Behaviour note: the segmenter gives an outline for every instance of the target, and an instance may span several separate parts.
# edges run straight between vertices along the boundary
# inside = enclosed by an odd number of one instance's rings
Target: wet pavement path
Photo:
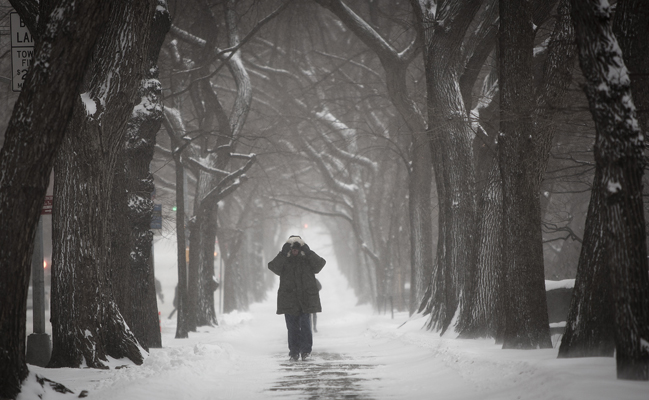
[[[335,353],[320,352],[313,353],[311,358],[304,361],[289,361],[287,355],[282,354],[275,357],[279,360],[279,366],[283,376],[268,390],[282,397],[295,397],[307,399],[346,399],[369,400],[373,399],[371,388],[373,379],[362,373],[377,366],[372,364],[365,364],[343,354]]]

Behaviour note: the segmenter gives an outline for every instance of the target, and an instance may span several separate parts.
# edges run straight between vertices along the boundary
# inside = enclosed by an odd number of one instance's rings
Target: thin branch
[[[339,157],[352,162],[368,167],[374,174],[378,173],[378,165],[373,161],[357,154],[353,154],[343,150],[334,145],[326,136],[316,129],[316,131],[323,140],[329,149]],[[322,123],[330,129],[336,131],[354,131],[352,129],[332,115],[325,107],[321,111],[313,113],[318,119]],[[344,137],[349,140],[349,136],[355,136],[354,132],[349,133],[343,133]]]
[[[545,233],[550,233],[567,232],[567,238],[558,238],[546,240],[543,242],[545,243],[562,239],[566,239],[570,238],[580,243],[583,243],[582,238],[575,234],[571,228],[567,226],[559,227],[555,224],[544,222],[542,223]]]
[[[217,176],[226,176],[230,174],[230,172],[222,170],[217,168],[211,167],[202,163],[194,158],[190,157],[186,157],[188,158],[184,158],[188,164],[194,168],[194,169],[203,171],[210,174]]]
[[[353,222],[350,217],[343,213],[338,213],[326,212],[310,208],[300,204],[287,201],[279,199],[273,197],[269,197],[269,199],[277,202],[293,206],[304,210],[310,212],[320,215],[334,217],[342,218],[351,223]]]
[[[355,184],[349,184],[341,182],[332,175],[331,170],[327,166],[321,155],[308,143],[300,135],[300,139],[302,140],[304,147],[312,160],[314,160],[326,182],[328,182],[331,188],[339,192],[352,196],[357,188]]]
[[[233,182],[243,176],[254,164],[256,160],[256,156],[252,155],[248,161],[244,166],[233,172],[224,178],[211,190],[204,196],[202,202],[208,201],[209,202],[215,201],[219,201],[231,192],[224,194],[228,188],[232,188],[231,182]],[[236,184],[238,185],[244,181],[239,180],[241,181]]]
[[[213,71],[207,75],[196,78],[184,89],[179,92],[168,95],[169,98],[177,96],[186,92],[193,83],[203,80],[212,78],[225,66],[241,47],[247,43],[262,26],[282,12],[293,0],[287,0],[286,2],[256,24],[248,34],[236,45],[223,49],[216,47],[213,49],[215,52],[204,65],[181,71],[174,72],[177,73],[189,73],[198,71],[207,66],[212,64],[217,59],[223,57],[222,63]],[[170,32],[177,35],[180,39],[189,40],[189,43],[203,47],[206,45],[206,41],[191,34],[173,25]],[[223,56],[228,53],[224,58]]]
[[[396,49],[389,44],[382,36],[345,4],[339,0],[315,0],[321,6],[328,9],[338,17],[350,30],[352,30],[365,45],[372,49],[383,62],[389,64],[400,64],[404,61],[400,57]]]

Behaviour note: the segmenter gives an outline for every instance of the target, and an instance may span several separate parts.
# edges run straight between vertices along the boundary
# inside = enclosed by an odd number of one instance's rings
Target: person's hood
[[[301,237],[297,235],[292,235],[287,239],[286,243],[290,244],[292,248],[296,242],[297,243],[301,246],[300,247],[304,246],[305,243]],[[303,257],[306,254],[301,249],[300,253]],[[291,256],[291,252],[289,252],[288,254],[289,258]]]
[[[301,237],[296,235],[292,235],[287,239],[286,243],[290,244],[292,247],[294,242],[296,242],[300,244],[300,246],[303,246],[305,243]]]

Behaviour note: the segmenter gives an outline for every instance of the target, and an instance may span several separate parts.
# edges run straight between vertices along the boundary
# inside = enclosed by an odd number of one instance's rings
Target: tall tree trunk
[[[540,201],[534,174],[534,142],[531,137],[533,126],[532,122],[533,102],[532,52],[534,41],[530,0],[500,0],[500,101],[501,113],[498,143],[498,156],[503,184],[503,250],[505,293],[505,327],[503,348],[524,348],[551,347],[544,281],[544,272],[540,214]]]
[[[430,288],[427,292],[431,297],[426,300],[426,312],[430,314],[426,327],[444,332],[451,324],[465,289],[465,275],[475,262],[476,240],[476,219],[475,178],[473,148],[473,133],[470,128],[459,83],[460,73],[463,69],[462,58],[457,49],[462,44],[468,28],[480,7],[480,1],[450,1],[442,13],[436,13],[421,2],[413,2],[419,33],[425,46],[424,59],[426,73],[428,124],[427,131],[432,148],[439,205],[438,240],[437,258]]]
[[[458,78],[455,74],[445,74],[444,70],[448,71],[448,66],[437,65],[435,61],[430,60],[429,67],[431,71],[428,75],[429,131],[432,145],[436,147],[434,162],[435,169],[441,171],[442,180],[438,183],[439,213],[445,215],[439,224],[440,233],[439,237],[444,239],[444,257],[437,261],[439,281],[432,284],[444,285],[442,298],[444,302],[444,312],[435,323],[442,332],[449,327],[457,311],[460,299],[465,289],[465,275],[475,262],[476,240],[475,232],[476,214],[474,161],[472,149],[473,135],[465,115],[459,86],[447,82],[457,82]]]
[[[560,0],[557,10],[556,20],[547,50],[547,55],[544,62],[540,83],[535,89],[535,108],[533,114],[533,134],[532,138],[534,142],[536,160],[534,166],[536,178],[536,191],[540,196],[541,185],[543,181],[555,135],[558,129],[555,118],[558,112],[564,108],[567,100],[566,93],[573,80],[572,72],[577,56],[577,50],[575,42],[573,25],[570,15],[570,0]]]
[[[162,122],[163,110],[161,100],[161,87],[158,77],[157,61],[160,49],[170,26],[170,20],[165,1],[158,0],[158,5],[153,21],[148,58],[143,69],[144,78],[139,89],[140,103],[136,105],[127,126],[125,145],[119,156],[113,190],[111,248],[112,282],[119,308],[126,322],[142,346],[146,349],[162,346],[155,288],[154,268],[152,254],[152,234],[150,228],[153,209],[153,201],[152,197],[154,189],[153,177],[149,171],[149,166],[153,157],[157,134]]]
[[[649,43],[647,39],[649,35],[649,8],[645,2],[636,0],[622,0],[617,3],[613,28],[623,53],[624,62],[628,69],[631,82],[631,90],[641,131],[645,133],[649,132]],[[631,302],[636,296],[645,303],[633,311],[644,311],[639,319],[644,322],[644,330],[642,337],[646,340],[643,344],[644,355],[642,360],[635,360],[628,364],[637,364],[628,368],[623,366],[621,367],[627,371],[621,373],[622,377],[634,379],[640,377],[645,380],[649,379],[649,349],[647,343],[649,339],[649,311],[647,307],[649,300],[649,286],[646,281],[635,282],[631,275],[632,285],[638,285],[630,288],[627,294],[631,296]],[[645,273],[635,271],[642,278],[647,276],[647,264],[639,270],[644,269]],[[637,343],[628,347],[636,347],[631,352],[637,351]],[[620,374],[620,367],[618,367],[618,377]],[[636,231],[640,228],[635,226]]]
[[[411,272],[409,310],[410,314],[414,313],[422,302],[426,288],[429,286],[433,271],[433,243],[432,238],[433,232],[431,198],[431,190],[432,182],[431,178],[432,160],[431,149],[426,136],[419,134],[412,134],[412,165],[410,169],[408,190],[409,196],[409,205],[411,256]]]
[[[175,307],[177,310],[177,325],[175,338],[187,338],[190,330],[187,314],[188,314],[187,299],[188,283],[186,248],[185,219],[185,174],[184,167],[182,163],[182,150],[179,143],[172,138],[176,178],[176,225],[178,281],[175,293]]]
[[[108,2],[88,1],[80,3],[63,0],[51,4],[52,8],[40,15],[29,15],[21,8],[26,2],[14,5],[24,19],[35,23],[28,25],[35,38],[34,60],[42,61],[31,66],[6,131],[4,144],[0,153],[0,213],[6,217],[1,219],[0,240],[0,377],[0,398],[15,398],[20,391],[21,383],[29,375],[25,359],[26,310],[32,249],[37,225],[49,180],[55,155],[61,144],[74,104],[78,99],[78,90],[99,33],[108,20]],[[49,29],[38,29],[35,24],[37,17],[41,23],[40,27]]]
[[[215,306],[214,290],[215,274],[215,262],[214,264],[216,249],[217,225],[216,214],[218,210],[218,202],[209,213],[210,217],[207,221],[208,223],[204,225],[205,232],[203,232],[204,241],[201,247],[202,258],[201,263],[202,267],[200,271],[199,298],[197,313],[197,323],[200,327],[206,325],[211,326],[218,325]]]
[[[585,90],[596,127],[595,157],[597,182],[593,184],[593,190],[599,190],[604,205],[601,209],[604,229],[598,234],[604,246],[605,265],[610,265],[615,318],[614,322],[617,366],[617,375],[619,379],[649,380],[649,270],[647,260],[646,236],[642,197],[642,179],[645,162],[643,156],[644,140],[636,119],[628,72],[622,58],[622,54],[612,30],[610,5],[597,1],[573,1],[571,13],[575,26],[581,69],[586,79]],[[573,303],[581,300],[574,298]],[[587,296],[592,293],[582,293]]]
[[[185,209],[186,175],[183,162],[185,148],[188,144],[184,139],[187,132],[178,111],[172,108],[164,107],[162,122],[170,139],[172,150],[172,155],[175,166],[175,194],[176,210],[175,221],[177,248],[177,270],[178,282],[175,290],[174,301],[174,306],[177,311],[177,317],[176,338],[187,338],[189,329],[187,321],[187,288],[186,223],[185,225],[186,214]]]
[[[498,337],[499,328],[504,320],[502,319],[503,271],[502,267],[503,259],[503,238],[502,179],[496,158],[494,158],[487,177],[485,187],[482,191],[478,206],[479,221],[478,226],[478,247],[476,265],[473,273],[469,272],[469,277],[472,281],[463,300],[462,307],[469,308],[462,311],[458,322],[457,331],[461,338]]]
[[[566,326],[558,353],[558,358],[585,357],[600,357],[613,356],[615,349],[615,331],[613,323],[615,316],[612,288],[610,280],[611,272],[611,266],[605,254],[605,243],[601,233],[605,231],[604,205],[602,193],[597,187],[596,183],[601,181],[601,170],[596,168],[586,222],[574,289]]]
[[[195,204],[194,209],[194,216],[187,222],[189,235],[188,248],[186,286],[184,308],[185,306],[185,321],[188,331],[195,332],[197,327],[198,299],[199,294],[200,260],[200,253],[202,242],[197,239],[201,228],[196,214],[198,208]]]
[[[613,30],[622,50],[625,64],[628,69],[631,80],[631,90],[636,107],[637,119],[643,132],[649,132],[649,43],[647,39],[649,35],[649,8],[643,0],[618,0],[613,23]]]
[[[191,280],[196,280],[192,287],[196,292],[194,297],[195,305],[195,326],[218,325],[214,303],[214,293],[209,284],[214,280],[214,256],[217,226],[216,215],[216,204],[211,201],[197,202],[195,206],[195,213],[190,231],[190,264],[192,268]],[[208,181],[213,182],[207,175]]]
[[[492,160],[493,151],[487,141],[496,140],[498,132],[495,128],[499,124],[494,116],[498,107],[498,102],[491,100],[498,91],[491,77],[486,77],[481,101],[473,112],[479,117],[480,131],[484,130],[487,136],[476,139],[481,154],[478,158],[478,169],[489,172],[479,181],[486,181],[484,188],[478,191],[482,194],[478,212],[480,235],[476,270],[468,275],[472,281],[467,294],[463,297],[462,308],[457,330],[462,337],[495,336],[498,342],[502,341],[503,315],[501,311],[503,286],[500,268],[502,261],[502,234],[494,234],[494,229],[500,232],[502,221],[493,218],[502,218],[502,207],[501,180],[497,162],[485,168],[483,159]],[[569,0],[562,0],[559,6],[551,38],[544,56],[542,74],[537,80],[535,109],[533,113],[534,123],[532,138],[535,150],[534,173],[537,186],[533,191],[538,194],[546,167],[557,126],[554,122],[557,111],[561,109],[566,97],[565,93],[572,80],[572,67],[576,53],[573,36],[572,24],[569,14]],[[497,69],[490,73],[496,75]]]
[[[110,201],[117,155],[123,144],[126,124],[132,112],[142,74],[143,59],[140,55],[148,51],[149,33],[155,8],[155,0],[132,3],[124,1],[112,3],[109,26],[102,34],[95,48],[92,64],[85,77],[85,91],[81,96],[83,102],[77,103],[66,136],[63,148],[56,161],[53,215],[53,244],[52,310],[53,348],[49,367],[78,367],[83,364],[95,368],[105,368],[106,357],[120,358],[127,357],[139,365],[143,360],[140,346],[119,312],[109,279],[111,266],[109,262],[111,206]]]
[[[483,86],[478,105],[471,112],[472,123],[476,132],[474,148],[476,171],[476,188],[478,199],[477,209],[476,262],[467,272],[466,290],[462,299],[456,330],[462,338],[497,337],[498,329],[502,320],[501,304],[502,296],[502,180],[496,156],[496,140],[498,133],[499,102],[497,98],[498,90],[498,70],[496,66],[484,79]]]
[[[230,228],[226,230],[221,228],[219,230],[219,246],[224,265],[224,269],[222,279],[223,301],[223,312],[228,313],[240,308],[237,299],[237,294],[240,288],[239,282],[240,278],[239,263],[239,253],[242,241],[242,234],[238,230]]]
[[[433,157],[438,163],[434,169],[435,182],[438,199],[438,234],[436,256],[431,277],[431,281],[425,291],[420,307],[418,311],[430,315],[425,327],[429,330],[441,330],[443,327],[441,321],[444,321],[447,313],[446,296],[446,269],[449,247],[450,249],[449,231],[446,227],[448,223],[448,215],[445,211],[448,198],[446,194],[449,181],[448,176],[444,167],[443,149],[442,145],[433,141],[431,144],[433,148]]]
[[[189,289],[188,310],[189,323],[192,327],[218,324],[214,304],[214,255],[216,237],[217,203],[221,199],[220,194],[208,195],[223,183],[227,175],[200,170],[195,199],[194,215],[190,229],[190,252],[188,285]],[[228,115],[210,81],[205,79],[195,84],[192,92],[194,96],[194,104],[201,121],[201,129],[206,136],[203,147],[204,155],[210,168],[217,170],[226,171],[231,162],[231,154],[236,150],[237,138],[240,134],[249,112],[252,93],[249,77],[241,59],[240,51],[236,51],[226,62],[229,69],[237,85],[237,94],[232,112]],[[229,0],[222,3],[229,46],[239,46],[238,19],[235,0]],[[208,40],[202,55],[206,59],[210,59],[217,46],[212,40]],[[205,29],[212,34],[216,32],[217,22],[207,7],[203,12],[210,16],[207,20],[212,26]],[[208,140],[208,132],[218,132],[217,138],[214,142]],[[204,68],[197,76],[209,75],[209,68]]]

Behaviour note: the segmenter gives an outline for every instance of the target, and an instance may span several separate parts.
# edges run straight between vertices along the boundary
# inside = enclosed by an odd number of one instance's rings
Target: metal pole
[[[40,216],[35,237],[34,249],[32,259],[32,286],[33,290],[32,294],[33,300],[33,327],[34,333],[40,334],[45,333],[45,316],[44,293],[44,281],[43,258],[43,227],[42,216]]]
[[[32,259],[32,280],[33,324],[34,333],[28,336],[27,341],[26,361],[30,364],[45,367],[49,361],[51,354],[51,345],[49,336],[45,331],[44,281],[43,260],[43,224],[41,215],[37,228]]]
[[[220,283],[219,287],[220,291],[219,296],[219,311],[222,316],[223,312],[223,287],[224,283],[223,278],[223,255],[221,252],[220,261],[220,268],[219,277]]]

